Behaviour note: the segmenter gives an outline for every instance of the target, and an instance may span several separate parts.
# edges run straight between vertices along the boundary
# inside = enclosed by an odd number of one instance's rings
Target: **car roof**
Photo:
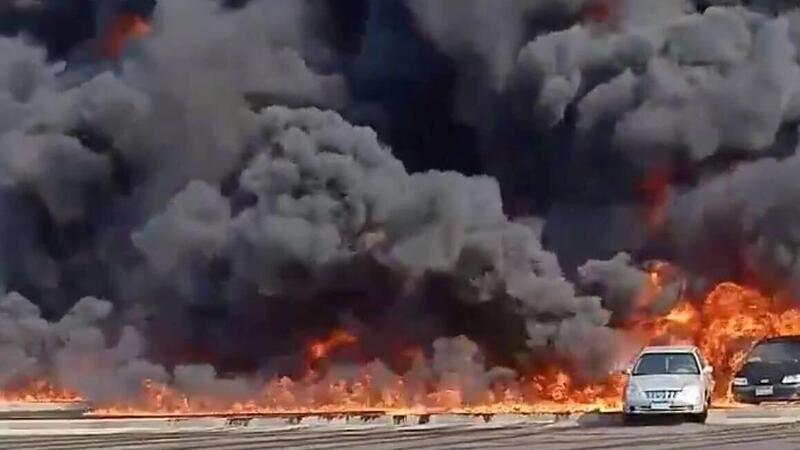
[[[681,345],[683,346],[673,345],[668,346],[653,346],[645,347],[639,354],[660,353],[690,353],[695,352],[699,353],[699,349],[695,346]]]
[[[800,343],[800,335],[788,335],[784,336],[781,336],[764,339],[758,342],[759,344],[764,343],[787,342],[794,343]]]

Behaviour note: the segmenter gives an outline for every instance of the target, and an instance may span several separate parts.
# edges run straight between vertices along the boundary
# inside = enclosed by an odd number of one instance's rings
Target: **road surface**
[[[218,418],[184,420],[146,419],[123,420],[47,419],[0,420],[0,449],[17,450],[93,450],[98,449],[141,450],[194,449],[221,450],[277,449],[418,450],[454,449],[526,449],[549,450],[636,448],[641,449],[752,449],[787,450],[800,448],[800,412],[794,410],[789,413],[715,414],[706,425],[659,421],[639,426],[621,426],[616,416],[584,417],[548,421],[529,417],[509,417],[486,421],[479,417],[439,419],[424,423],[389,420],[365,421],[336,421],[234,420]]]
[[[338,430],[306,430],[210,431],[122,432],[85,435],[54,434],[25,436],[7,436],[0,439],[0,448],[20,450],[91,449],[147,449],[151,450],[182,449],[234,450],[267,449],[334,449],[365,450],[396,449],[419,450],[432,449],[545,449],[549,450],[637,448],[658,449],[742,449],[761,448],[773,450],[794,449],[800,448],[800,428],[793,424],[771,424],[735,426],[684,424],[686,425],[626,427],[565,428],[542,425],[519,425],[490,428],[460,426],[437,428],[394,429],[386,428]]]

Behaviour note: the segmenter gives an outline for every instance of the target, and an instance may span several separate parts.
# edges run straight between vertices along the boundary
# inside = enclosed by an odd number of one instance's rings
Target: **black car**
[[[737,401],[747,403],[760,403],[766,401],[781,401],[800,400],[800,336],[783,336],[785,337],[772,338],[761,341],[753,348],[748,356],[745,364],[735,377],[732,383],[732,390]]]

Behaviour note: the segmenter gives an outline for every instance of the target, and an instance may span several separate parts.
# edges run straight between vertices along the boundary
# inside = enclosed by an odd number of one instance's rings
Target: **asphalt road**
[[[70,430],[44,429],[31,433],[19,432],[0,436],[0,449],[17,450],[39,450],[146,449],[150,450],[175,449],[240,450],[261,449],[317,449],[380,450],[387,449],[420,450],[453,449],[541,449],[545,450],[634,448],[647,449],[758,449],[780,450],[800,448],[800,424],[793,423],[727,424],[671,424],[657,423],[641,426],[588,426],[575,423],[540,424],[519,422],[511,424],[471,424],[394,426],[386,425],[347,427],[291,427],[254,429],[238,428],[129,431],[112,425],[91,430]]]

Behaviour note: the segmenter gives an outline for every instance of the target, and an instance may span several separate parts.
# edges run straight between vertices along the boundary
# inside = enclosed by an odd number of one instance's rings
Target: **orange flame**
[[[82,397],[76,392],[56,386],[44,379],[33,379],[21,383],[17,386],[11,387],[0,392],[0,403],[12,403],[16,402],[33,403],[70,403],[82,401]]]
[[[333,331],[327,339],[313,342],[308,349],[308,356],[311,361],[314,361],[327,358],[330,354],[332,352],[340,348],[356,344],[358,341],[357,337],[356,337],[344,330],[337,329]]]
[[[634,306],[636,313],[650,315],[649,310],[653,304],[661,295],[666,287],[674,279],[674,271],[672,267],[669,263],[661,261],[656,261],[651,264],[647,272],[647,278],[643,287],[635,299]]]
[[[347,379],[333,379],[310,364],[309,372],[301,379],[278,378],[266,381],[247,398],[235,400],[221,398],[211,393],[189,393],[172,386],[149,381],[143,384],[140,395],[134,400],[124,404],[100,405],[90,415],[142,415],[146,416],[374,412],[393,414],[412,412],[426,413],[447,412],[468,414],[566,412],[619,409],[625,378],[621,375],[613,375],[601,382],[587,384],[579,381],[568,368],[569,364],[555,364],[538,369],[535,373],[514,379],[499,380],[487,386],[467,377],[439,382],[433,386],[428,378],[415,379],[413,367],[404,377],[374,370],[368,365],[362,366],[357,374]],[[668,314],[658,318],[640,319],[623,330],[642,345],[669,344],[695,344],[714,367],[717,384],[715,403],[731,402],[729,384],[752,344],[760,339],[780,335],[800,334],[800,309],[786,308],[774,299],[733,283],[721,283],[700,303],[683,298]],[[45,381],[37,380],[20,389],[8,390],[0,397],[0,401],[80,401],[79,394],[57,388]],[[327,338],[310,343],[307,355],[311,362],[328,359],[338,349],[358,344],[358,338],[343,330],[335,330]],[[653,284],[659,285],[660,276],[652,275]]]
[[[752,344],[761,339],[784,335],[800,335],[800,310],[783,308],[775,299],[764,296],[753,290],[747,289],[731,283],[725,283],[718,286],[707,298],[703,305],[701,312],[704,318],[702,332],[697,335],[697,343],[716,370],[717,387],[716,396],[720,399],[731,400],[729,389],[732,378],[739,369]]]
[[[721,283],[698,305],[685,299],[663,317],[647,322],[638,323],[635,327],[640,336],[644,334],[649,342],[657,344],[696,344],[715,370],[716,390],[714,394],[716,402],[731,402],[730,382],[741,366],[748,351],[755,342],[770,337],[800,334],[800,310],[786,308],[774,299],[763,295],[756,291],[731,283]]]
[[[126,46],[131,40],[143,37],[152,33],[152,27],[144,18],[136,14],[126,13],[118,16],[106,33],[100,40],[100,52],[104,57],[112,59],[117,59],[121,57]]]

